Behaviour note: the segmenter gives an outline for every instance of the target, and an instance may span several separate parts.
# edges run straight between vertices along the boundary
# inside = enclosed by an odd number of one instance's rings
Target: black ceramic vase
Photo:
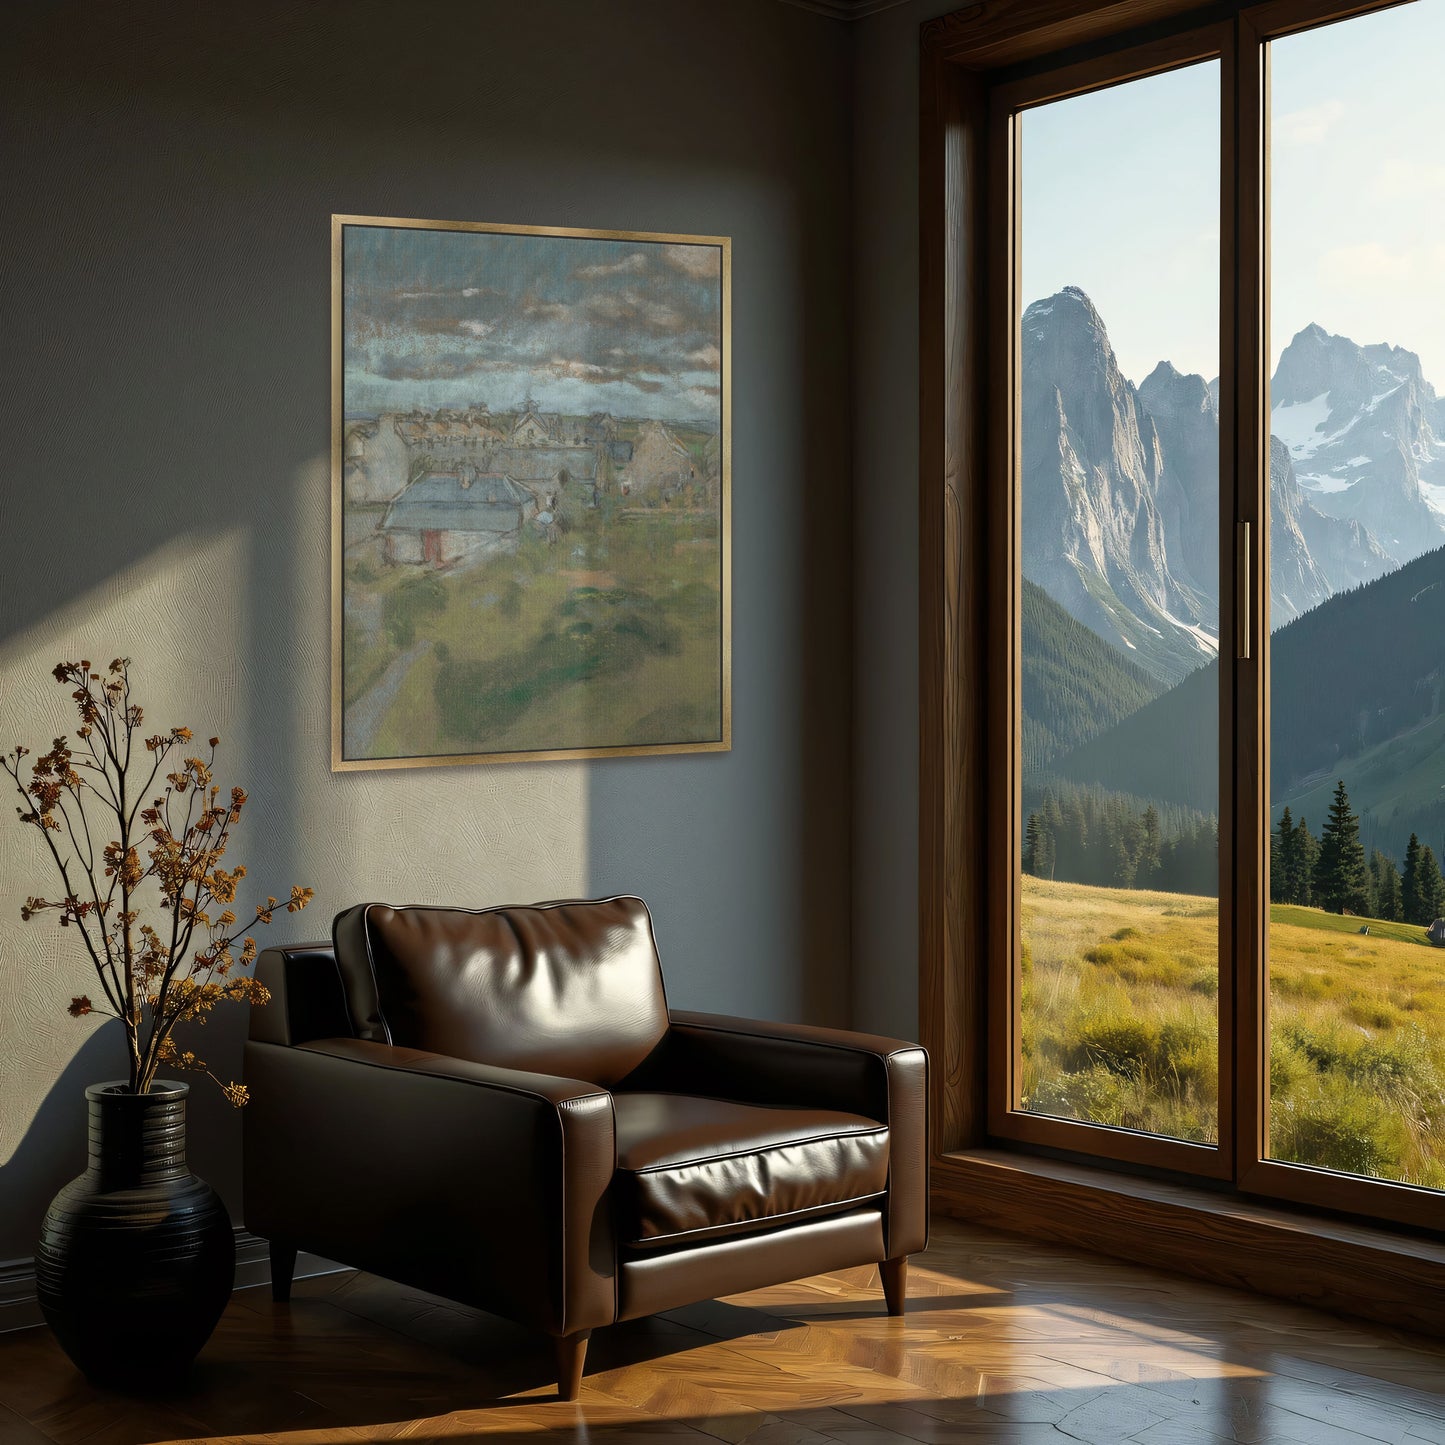
[[[227,1211],[214,1190],[188,1170],[185,1151],[187,1083],[158,1080],[149,1094],[133,1094],[125,1082],[89,1086],[89,1168],[57,1194],[47,1211],[36,1259],[38,1297],[44,1316],[72,1361],[95,1383],[135,1390],[163,1389],[177,1381],[209,1338],[228,1300],[234,1278],[234,1237]]]

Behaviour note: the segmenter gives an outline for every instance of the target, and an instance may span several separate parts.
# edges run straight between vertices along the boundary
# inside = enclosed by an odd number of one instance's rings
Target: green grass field
[[[1313,908],[1293,905],[1273,904],[1271,908],[1271,924],[1360,936],[1361,927],[1367,927],[1371,938],[1383,938],[1419,946],[1429,947],[1425,929],[1418,925],[1329,913]]]
[[[1213,1143],[1218,1130],[1218,912],[1213,898],[1098,888],[1023,878],[1023,1096],[1029,1110]],[[1431,949],[1421,928],[1276,905],[1271,911],[1271,1155],[1296,1162],[1445,1189],[1445,950]]]

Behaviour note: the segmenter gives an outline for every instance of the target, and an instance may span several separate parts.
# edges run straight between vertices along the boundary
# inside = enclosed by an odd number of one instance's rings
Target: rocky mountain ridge
[[[1445,541],[1445,407],[1423,375],[1419,356],[1400,347],[1381,344],[1363,346],[1313,324],[1299,331],[1284,350],[1271,385],[1271,431],[1285,443],[1300,484],[1312,504],[1324,514],[1364,523],[1397,566]]]
[[[1023,316],[1021,423],[1024,573],[1082,622],[1165,682],[1177,681],[1216,655],[1219,620],[1219,426],[1217,385],[1162,361],[1137,389],[1121,372],[1102,318],[1082,289],[1069,287],[1030,306]],[[1298,334],[1282,357],[1274,388],[1275,414],[1287,435],[1271,441],[1272,624],[1281,625],[1343,590],[1382,575],[1445,539],[1445,523],[1426,501],[1435,476],[1445,503],[1445,412],[1413,354],[1394,347],[1361,347],[1314,327]],[[1352,482],[1321,470],[1351,447]]]
[[[1022,320],[1022,418],[1023,572],[1093,631],[1134,654],[1156,676],[1175,682],[1217,652],[1218,589],[1189,575],[1179,527],[1192,525],[1196,511],[1173,474],[1167,482],[1158,422],[1141,404],[1137,389],[1121,373],[1103,322],[1085,292],[1069,287],[1028,307]]]

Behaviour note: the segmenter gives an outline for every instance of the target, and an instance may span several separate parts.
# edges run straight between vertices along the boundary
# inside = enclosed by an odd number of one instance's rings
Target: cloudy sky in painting
[[[721,313],[720,249],[712,246],[347,226],[343,262],[345,409],[349,414],[483,403],[495,411],[515,410],[529,395],[548,411],[693,421],[715,428],[720,421]]]

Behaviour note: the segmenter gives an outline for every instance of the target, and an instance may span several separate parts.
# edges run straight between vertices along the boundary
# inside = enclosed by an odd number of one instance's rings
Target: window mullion
[[[1268,676],[1269,618],[1268,576],[1267,367],[1267,49],[1246,15],[1237,18],[1231,61],[1226,73],[1225,153],[1234,159],[1224,170],[1233,254],[1225,263],[1231,280],[1233,345],[1226,348],[1226,363],[1234,372],[1221,387],[1221,401],[1230,409],[1225,436],[1233,432],[1232,507],[1222,508],[1224,566],[1231,572],[1223,591],[1223,638],[1235,638],[1234,612],[1241,589],[1247,590],[1249,618],[1248,657],[1233,659],[1232,715],[1224,735],[1234,738],[1224,797],[1232,801],[1232,899],[1227,910],[1233,946],[1233,1125],[1236,1179],[1243,1178],[1261,1156],[1267,1135],[1268,997],[1265,961],[1267,798],[1268,695],[1262,681]],[[1236,520],[1251,525],[1250,577],[1232,576],[1237,561],[1232,534]]]

